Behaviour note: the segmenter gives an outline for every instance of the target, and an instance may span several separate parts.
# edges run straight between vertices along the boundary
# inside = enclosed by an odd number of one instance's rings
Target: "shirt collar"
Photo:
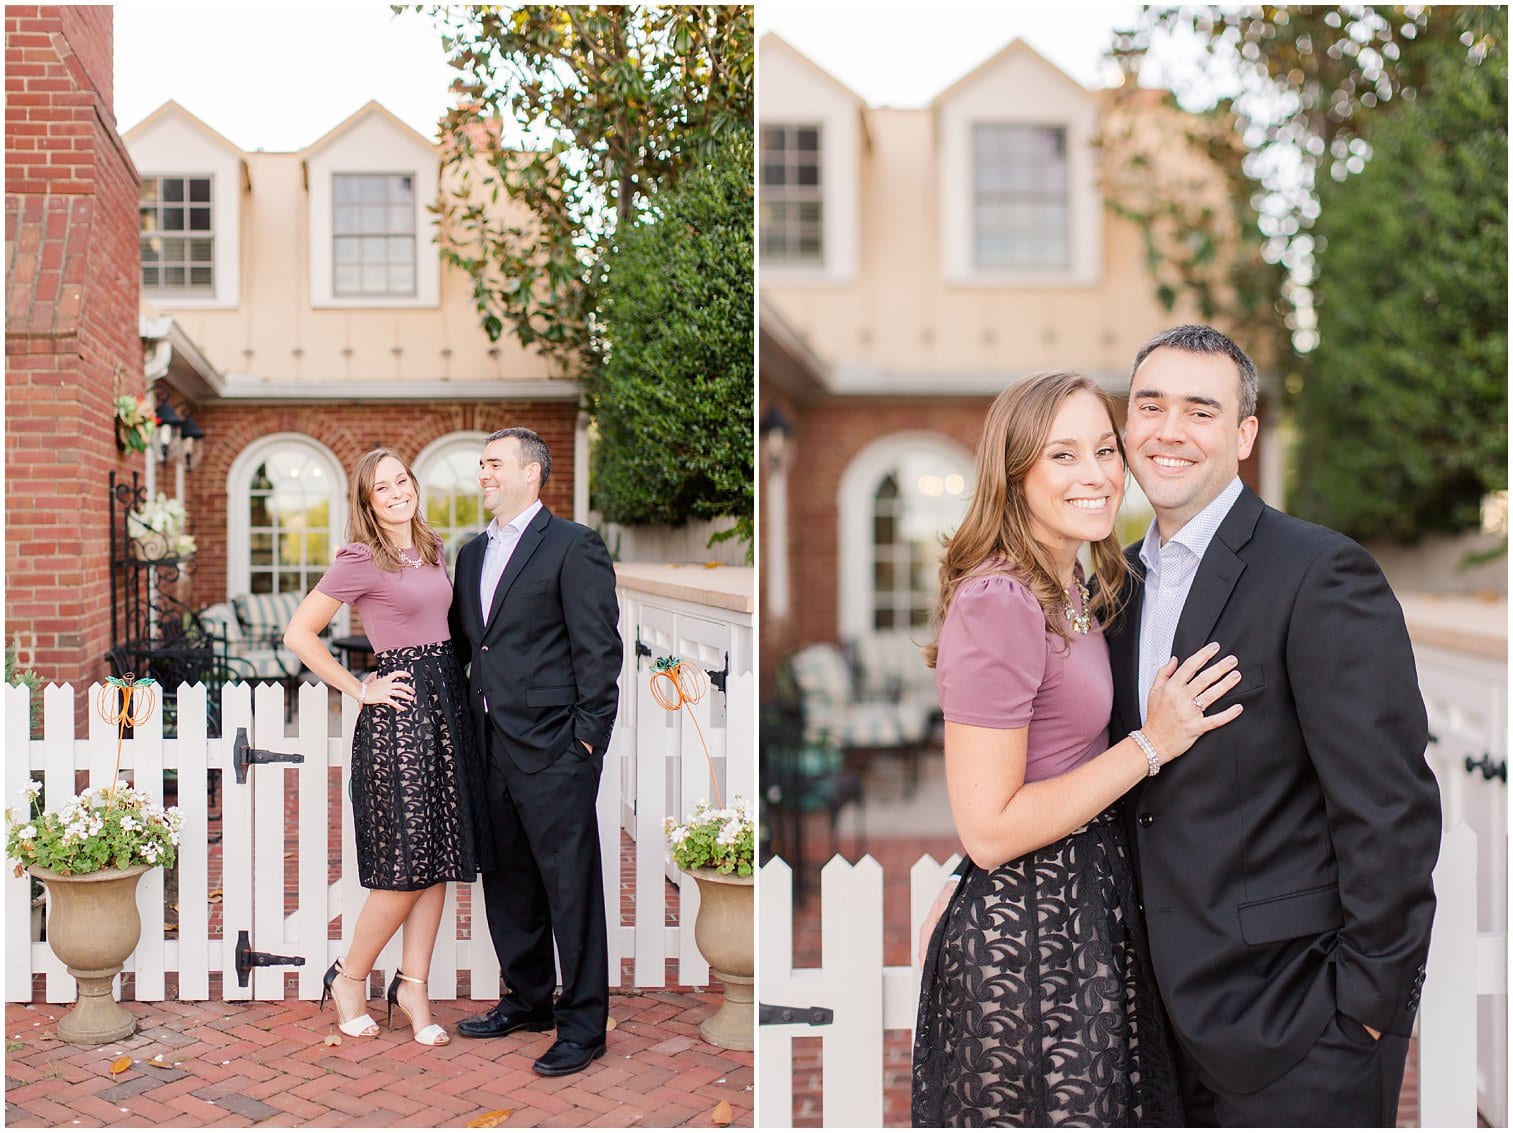
[[[511,520],[501,526],[497,518],[492,519],[486,529],[486,533],[490,541],[497,541],[503,538],[503,528],[511,528],[518,534],[522,533],[542,507],[542,502],[539,498]]]
[[[1182,547],[1195,558],[1201,560],[1223,520],[1241,493],[1244,484],[1237,475],[1217,496],[1175,534],[1168,542]],[[1157,520],[1153,517],[1140,550],[1140,558],[1148,569],[1155,569],[1160,559],[1162,548]]]

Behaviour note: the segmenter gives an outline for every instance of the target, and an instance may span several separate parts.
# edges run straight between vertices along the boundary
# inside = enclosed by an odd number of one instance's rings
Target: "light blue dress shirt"
[[[1139,553],[1146,570],[1140,634],[1138,686],[1140,718],[1144,724],[1150,691],[1157,671],[1171,658],[1174,635],[1194,579],[1203,557],[1218,528],[1241,493],[1243,484],[1237,476],[1221,493],[1162,546],[1157,521],[1153,519]]]
[[[482,616],[485,623],[489,620],[494,594],[524,531],[543,505],[539,499],[502,527],[496,518],[491,521],[486,530],[488,540],[480,577],[480,595]]]

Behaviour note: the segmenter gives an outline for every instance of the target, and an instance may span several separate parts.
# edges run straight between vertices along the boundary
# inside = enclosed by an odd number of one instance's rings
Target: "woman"
[[[1238,705],[1206,717],[1203,711],[1238,683],[1235,658],[1214,661],[1215,644],[1159,670],[1142,730],[1107,746],[1113,683],[1101,623],[1111,618],[1126,570],[1113,527],[1124,484],[1123,454],[1110,397],[1080,374],[1058,373],[1029,377],[1001,393],[989,410],[976,462],[977,491],[942,560],[938,642],[928,650],[944,713],[946,774],[954,821],[970,862],[927,943],[914,1054],[913,1117],[915,1126],[1181,1125],[1179,1096],[1163,1022],[1146,965],[1126,841],[1113,806],[1128,789],[1241,712]],[[1097,592],[1088,584],[1076,557],[1088,543]]]
[[[352,745],[351,787],[359,876],[369,894],[356,921],[345,963],[339,959],[324,976],[323,1006],[328,993],[335,1003],[340,1030],[352,1037],[373,1037],[379,1030],[365,1009],[367,975],[387,941],[403,926],[402,962],[387,992],[389,1025],[396,1007],[411,1023],[415,1042],[434,1047],[451,1041],[446,1031],[432,1021],[426,984],[449,881],[471,882],[483,867],[482,773],[474,745],[463,674],[451,647],[448,620],[453,588],[442,563],[441,542],[421,517],[418,485],[412,471],[391,451],[379,448],[364,454],[352,476],[347,544],[292,617],[283,641],[319,679],[358,700],[360,708]],[[318,636],[345,602],[358,609],[377,656],[376,673],[359,680],[332,657]]]

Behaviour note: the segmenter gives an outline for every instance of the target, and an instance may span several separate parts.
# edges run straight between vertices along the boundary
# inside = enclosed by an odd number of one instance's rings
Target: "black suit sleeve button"
[[[1137,822],[1140,827],[1147,828],[1151,826],[1155,820],[1155,815],[1148,813],[1140,813],[1137,818]]]

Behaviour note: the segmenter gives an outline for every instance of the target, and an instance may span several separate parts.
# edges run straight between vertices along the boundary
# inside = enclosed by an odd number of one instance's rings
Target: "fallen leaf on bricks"
[[[130,1068],[133,1059],[130,1056],[123,1055],[110,1063],[110,1074],[117,1075]]]
[[[219,889],[215,889],[210,891],[207,898],[208,902],[212,904],[217,904],[221,902],[223,898],[223,891]]]
[[[172,932],[177,931],[179,926],[177,922],[166,922],[165,920],[163,927],[163,932]]]
[[[617,1026],[615,1018],[611,1016],[607,1018],[606,1031],[613,1031]]]
[[[485,1113],[467,1123],[466,1128],[488,1128],[497,1127],[510,1117],[512,1111],[508,1109],[503,1109]]]
[[[325,1046],[338,1046],[342,1045],[342,1041],[341,1037],[333,1033],[329,1033],[324,1037],[323,1042]]]
[[[734,1116],[731,1104],[727,1101],[720,1101],[712,1112],[711,1119],[714,1124],[720,1126],[727,1126],[731,1124]]]

